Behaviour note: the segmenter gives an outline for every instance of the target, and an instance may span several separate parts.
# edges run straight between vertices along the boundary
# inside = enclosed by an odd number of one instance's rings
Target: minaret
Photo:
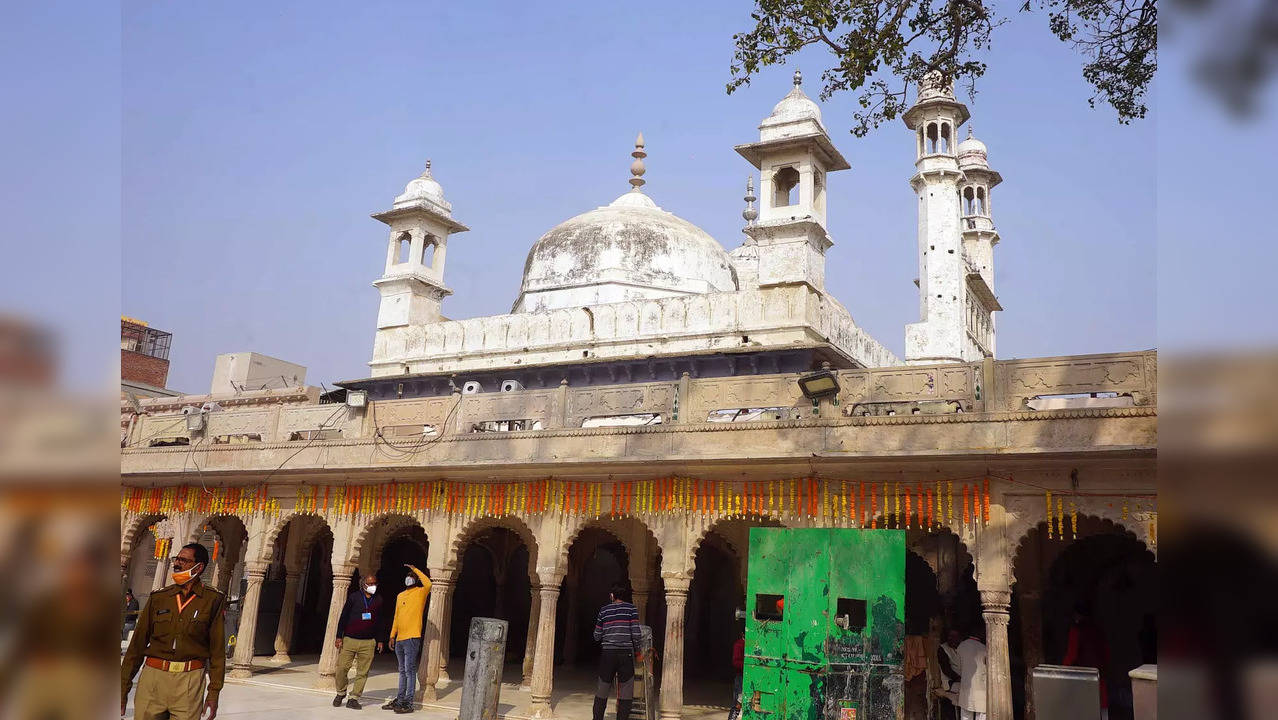
[[[395,199],[391,209],[371,216],[391,227],[384,274],[373,283],[382,296],[377,320],[379,331],[403,326],[431,324],[441,321],[441,300],[452,292],[443,283],[447,242],[450,235],[469,230],[451,217],[451,204],[444,199],[442,187],[432,176],[429,159],[423,174],[409,182],[404,192]],[[374,362],[378,359],[379,342],[375,345]]]
[[[792,90],[774,107],[772,114],[760,124],[760,142],[737,146],[735,150],[761,171],[758,218],[743,230],[755,242],[758,255],[758,287],[804,284],[819,292],[824,290],[825,252],[832,244],[826,229],[826,174],[851,167],[831,142],[822,124],[820,109],[801,89],[802,75],[796,70]]]
[[[978,359],[984,355],[966,333],[967,310],[966,267],[962,246],[960,192],[964,177],[959,167],[955,145],[955,130],[970,117],[966,106],[956,101],[950,88],[930,78],[921,83],[917,103],[902,116],[906,125],[916,133],[916,173],[909,182],[918,196],[918,246],[920,309],[921,321],[906,326],[906,363],[962,362]]]
[[[1001,240],[992,220],[990,205],[992,188],[1002,182],[1002,176],[988,166],[987,147],[973,136],[969,125],[967,138],[958,145],[958,164],[964,176],[960,189],[960,200],[962,216],[962,251],[965,262],[967,299],[966,322],[968,333],[985,355],[991,357],[995,356],[996,334],[993,312],[1003,310],[994,293],[994,267],[993,248]]]

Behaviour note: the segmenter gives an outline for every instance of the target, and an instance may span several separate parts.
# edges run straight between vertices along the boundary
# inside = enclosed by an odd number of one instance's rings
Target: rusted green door
[[[744,687],[746,718],[755,720],[893,720],[901,714],[901,668],[904,640],[904,531],[881,530],[755,528],[751,530],[747,594],[746,649]]]

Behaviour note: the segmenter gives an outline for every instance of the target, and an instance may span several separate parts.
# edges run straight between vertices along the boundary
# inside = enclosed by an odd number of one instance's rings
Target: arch
[[[423,238],[422,250],[419,260],[420,264],[431,269],[434,265],[434,261],[439,244],[438,238],[432,234],[426,233]]]
[[[189,535],[185,542],[197,542],[203,534],[205,526],[209,527],[217,536],[223,536],[229,528],[224,527],[227,520],[236,522],[246,538],[248,534],[247,525],[238,515],[227,513],[219,513],[205,516],[201,522],[192,524]],[[226,542],[225,536],[222,541]]]
[[[539,546],[534,533],[522,520],[512,515],[484,516],[475,518],[460,530],[450,544],[445,567],[454,570],[459,570],[462,556],[468,545],[489,529],[500,528],[512,531],[528,547],[530,579],[534,578]]]
[[[1139,543],[1145,551],[1157,558],[1142,537],[1119,521],[1087,513],[1078,513],[1080,532],[1067,541],[1057,538],[1055,542],[1063,542],[1062,549],[1067,545],[1097,535],[1111,534],[1125,536]],[[1028,573],[1023,563],[1028,561],[1029,545],[1034,541],[1045,537],[1048,523],[1044,520],[1035,524],[1019,536],[1011,556],[1012,564],[1011,582],[1014,586],[1019,578]],[[1058,551],[1048,564],[1060,556]]]
[[[410,261],[411,255],[411,248],[412,236],[410,232],[405,231],[400,233],[396,236],[394,253],[393,258],[395,264],[402,264]]]
[[[939,131],[937,123],[933,122],[928,124],[926,130],[926,145],[925,149],[928,154],[932,154],[938,152]]]
[[[940,140],[940,152],[948,154],[952,153],[953,147],[952,140],[951,125],[947,122],[941,123]]]
[[[154,523],[167,518],[167,515],[159,513],[149,513],[136,515],[130,519],[121,535],[121,556],[131,555],[141,535]]]
[[[343,560],[345,564],[356,565],[370,537],[382,530],[387,530],[386,537],[382,538],[382,545],[396,531],[407,527],[416,526],[423,527],[416,518],[406,514],[397,512],[384,512],[369,517],[356,535],[347,555]],[[379,547],[372,550],[380,550]]]
[[[689,545],[685,560],[687,568],[695,568],[695,560],[697,551],[712,532],[718,535],[743,562],[748,555],[748,546],[738,548],[739,542],[728,533],[721,530],[727,526],[743,526],[746,530],[748,539],[748,527],[793,527],[781,519],[771,515],[762,515],[753,520],[741,517],[732,517],[722,518],[704,527]]]
[[[610,535],[623,545],[631,558],[643,556],[647,549],[634,547],[623,530],[628,527],[632,529],[640,527],[656,549],[655,557],[659,565],[663,549],[661,544],[653,530],[638,517],[629,515],[620,516],[588,519],[578,523],[565,538],[561,544],[555,567],[559,569],[566,569],[568,565],[569,550],[584,530],[591,528],[596,528]]]
[[[986,189],[982,186],[978,186],[976,189],[976,197],[975,199],[976,213],[980,215],[987,215],[988,213],[986,198]]]
[[[774,173],[772,178],[773,194],[773,207],[783,207],[795,205],[797,201],[794,195],[794,191],[800,184],[800,173],[792,166],[779,167]]]
[[[968,186],[962,190],[963,210],[963,215],[971,215],[975,214],[976,203],[975,200],[976,194],[972,186]]]

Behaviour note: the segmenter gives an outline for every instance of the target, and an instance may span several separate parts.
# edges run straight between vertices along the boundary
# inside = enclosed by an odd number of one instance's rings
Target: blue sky
[[[625,192],[633,136],[642,129],[647,141],[647,192],[663,207],[701,226],[730,249],[740,243],[743,185],[751,168],[731,147],[757,139],[757,124],[788,90],[794,65],[770,69],[743,90],[725,95],[733,32],[748,30],[750,3],[312,3],[127,3],[117,8],[33,8],[27,21],[64,34],[60,52],[17,36],[3,59],[47,112],[9,130],[26,136],[8,160],[29,174],[5,193],[21,216],[10,225],[30,239],[22,253],[44,268],[66,237],[91,240],[82,279],[60,278],[81,306],[114,308],[174,333],[170,387],[206,392],[216,353],[253,350],[307,365],[313,382],[364,377],[371,350],[386,232],[368,213],[384,210],[429,157],[458,218],[473,229],[451,240],[445,279],[455,292],[444,312],[454,318],[506,313],[516,296],[526,250],[547,228]],[[977,98],[967,98],[977,136],[989,145],[991,165],[1005,177],[991,203],[1003,240],[996,251],[1000,357],[1022,357],[1145,349],[1156,346],[1158,144],[1190,128],[1159,116],[1122,127],[1108,108],[1089,109],[1078,55],[1048,35],[1045,16],[1014,14],[999,30]],[[848,133],[856,97],[844,94],[823,105],[825,124],[853,168],[830,177],[828,286],[869,332],[900,354],[905,324],[917,320],[912,134],[898,121],[860,140]],[[74,320],[62,323],[71,347],[113,346],[113,329]],[[827,57],[815,50],[797,60],[813,96]],[[8,305],[40,315],[42,300],[21,291]],[[43,171],[41,160],[53,151],[75,171]],[[1179,225],[1172,229],[1188,247],[1202,238]],[[74,92],[44,86],[75,76]],[[72,376],[95,373],[71,360]]]

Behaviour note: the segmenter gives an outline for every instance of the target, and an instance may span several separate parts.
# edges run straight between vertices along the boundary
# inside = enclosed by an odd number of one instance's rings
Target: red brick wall
[[[161,359],[128,350],[121,350],[121,380],[143,383],[161,388],[165,387],[169,365],[168,359]]]

